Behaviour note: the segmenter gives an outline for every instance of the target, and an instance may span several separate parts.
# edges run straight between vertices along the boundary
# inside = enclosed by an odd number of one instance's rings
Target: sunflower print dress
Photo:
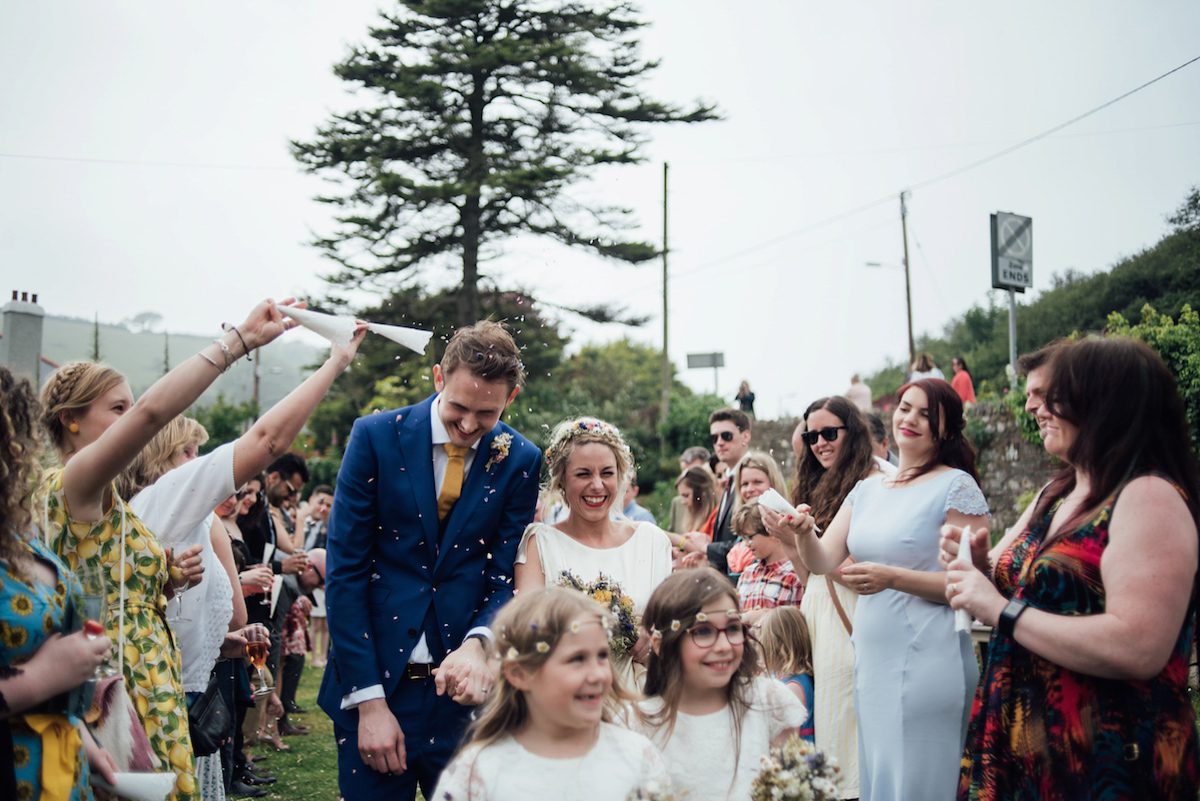
[[[49,472],[43,484],[51,547],[73,572],[81,562],[100,564],[109,577],[107,633],[117,649],[121,580],[125,586],[123,671],[132,701],[156,755],[160,758],[164,770],[173,770],[177,775],[175,791],[170,797],[176,801],[197,801],[197,795],[185,697],[182,688],[181,655],[167,618],[164,592],[168,578],[166,554],[160,543],[113,490],[114,503],[103,519],[95,522],[74,521],[69,515],[63,490],[62,467]],[[122,515],[127,525],[124,556],[120,552]]]
[[[961,768],[958,796],[962,800],[1034,799],[1048,801],[1063,799],[1157,799],[1196,799],[1200,785],[1200,760],[1194,714],[1186,692],[1195,607],[1194,587],[1179,588],[1192,594],[1192,603],[1165,668],[1155,678],[1145,681],[1103,679],[1069,670],[1036,655],[998,631],[993,634],[985,673],[976,695]],[[1005,597],[1022,597],[1030,607],[1062,615],[1097,615],[1105,610],[1105,592],[1099,564],[1108,540],[1108,525],[1117,499],[1114,495],[1086,526],[1042,544],[1058,502],[1026,529],[996,563],[996,584]]]
[[[0,673],[6,673],[28,661],[53,633],[62,632],[69,598],[67,582],[75,579],[58,560],[39,542],[27,542],[26,546],[32,555],[49,564],[56,572],[58,578],[54,586],[21,577],[6,563],[0,562],[3,578],[0,588]],[[23,714],[9,718],[13,739],[13,761],[16,783],[17,801],[35,801],[42,796],[43,740],[26,722]],[[86,756],[80,743],[70,778],[70,801],[88,801],[92,799]],[[42,704],[29,711],[45,714],[58,714],[71,725],[78,724],[78,720]]]

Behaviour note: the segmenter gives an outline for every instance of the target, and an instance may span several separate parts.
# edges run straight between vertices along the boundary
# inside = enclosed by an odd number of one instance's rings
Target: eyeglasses
[[[714,433],[710,435],[710,444],[715,445],[720,440],[728,443],[734,439],[734,432],[726,430],[718,433]]]
[[[703,623],[690,628],[688,632],[696,646],[704,648],[710,647],[716,644],[719,634],[723,631],[730,645],[738,645],[744,643],[746,636],[746,626],[740,621],[731,621],[723,628],[719,628],[715,625],[710,623]]]
[[[235,497],[239,500],[244,499],[247,495],[254,494],[248,488],[244,488],[239,490],[235,493]]]
[[[802,432],[801,437],[804,444],[811,446],[817,443],[818,436],[822,438],[827,442],[832,442],[838,439],[838,431],[848,429],[848,425],[830,426],[818,430]]]
[[[739,537],[748,546],[756,536],[770,536],[766,531],[753,531],[747,534],[740,534]]]

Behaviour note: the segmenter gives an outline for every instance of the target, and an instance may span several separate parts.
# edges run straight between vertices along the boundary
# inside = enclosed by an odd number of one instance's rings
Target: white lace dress
[[[473,745],[462,750],[442,773],[430,801],[557,801],[568,798],[574,801],[626,801],[633,790],[665,789],[670,787],[667,769],[662,756],[646,737],[612,724],[601,722],[597,742],[587,754],[578,758],[553,759],[532,754],[510,736],[484,747]]]
[[[168,619],[175,632],[182,656],[183,690],[188,693],[204,692],[233,614],[233,587],[212,547],[210,532],[215,507],[233,493],[233,443],[229,443],[166,474],[133,498],[129,505],[164,546],[173,548],[176,554],[195,544],[202,545],[203,581],[168,603]],[[203,801],[225,801],[220,753],[196,758],[196,779]]]
[[[740,743],[737,738],[732,712],[728,705],[719,711],[704,715],[692,715],[679,712],[668,739],[666,727],[645,732],[662,753],[675,791],[688,801],[743,801],[750,797],[751,784],[761,769],[760,759],[768,754],[771,742],[786,730],[799,728],[807,717],[805,706],[777,679],[759,676],[751,680],[749,689],[750,705],[742,720]],[[662,710],[662,698],[652,697],[638,704],[643,712],[652,715]]]

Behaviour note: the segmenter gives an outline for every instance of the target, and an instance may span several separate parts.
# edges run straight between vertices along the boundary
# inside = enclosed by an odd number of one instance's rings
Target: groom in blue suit
[[[418,785],[429,799],[439,775],[457,747],[472,706],[485,700],[494,678],[486,663],[492,616],[512,595],[513,562],[524,529],[534,516],[541,466],[540,450],[499,419],[516,396],[523,370],[513,338],[498,323],[482,322],[456,331],[434,372],[435,396],[411,407],[370,415],[355,422],[339,474],[328,532],[326,600],[331,649],[319,696],[320,707],[334,720],[341,796],[347,799],[413,799]]]

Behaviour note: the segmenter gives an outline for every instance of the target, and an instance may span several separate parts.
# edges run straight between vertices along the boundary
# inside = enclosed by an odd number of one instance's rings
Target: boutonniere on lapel
[[[506,432],[496,436],[491,443],[490,448],[490,457],[485,466],[485,470],[491,470],[491,468],[504,460],[508,455],[512,441],[512,437],[511,433]]]

